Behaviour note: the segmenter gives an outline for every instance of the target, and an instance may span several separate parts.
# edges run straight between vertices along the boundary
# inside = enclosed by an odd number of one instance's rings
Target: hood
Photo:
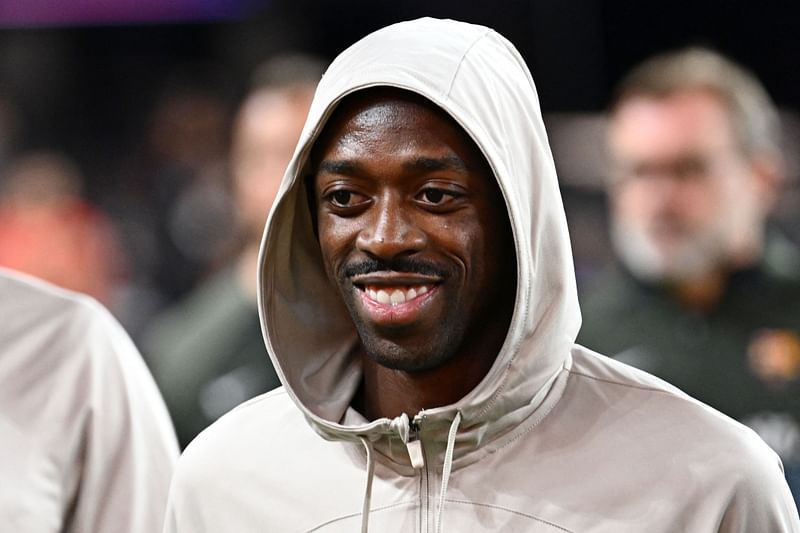
[[[447,112],[472,138],[490,164],[505,199],[516,248],[518,281],[513,318],[504,344],[491,369],[479,385],[456,404],[425,410],[426,424],[446,430],[458,411],[462,415],[454,446],[457,459],[504,433],[539,408],[561,370],[570,364],[570,353],[581,322],[569,238],[556,174],[532,77],[518,51],[503,37],[489,28],[452,21],[427,18],[388,26],[362,39],[335,58],[318,86],[302,135],[269,217],[261,249],[259,279],[259,306],[266,345],[284,387],[317,432],[330,439],[408,439],[408,417],[366,421],[348,408],[361,378],[360,361],[351,353],[358,338],[345,306],[326,276],[308,208],[303,176],[311,147],[339,101],[348,94],[373,86],[391,86],[420,94]]]

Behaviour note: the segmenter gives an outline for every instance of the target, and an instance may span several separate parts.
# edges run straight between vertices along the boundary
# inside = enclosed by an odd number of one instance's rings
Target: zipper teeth
[[[420,471],[422,491],[421,527],[421,531],[424,533],[428,532],[430,528],[430,476],[428,471],[427,462]]]
[[[420,470],[420,498],[421,502],[420,517],[420,532],[425,533],[428,531],[430,522],[429,517],[429,510],[430,478],[427,464],[427,460],[424,460],[423,466]],[[409,441],[420,439],[420,426],[425,418],[425,413],[419,413],[409,423]],[[424,449],[422,451],[424,457]]]

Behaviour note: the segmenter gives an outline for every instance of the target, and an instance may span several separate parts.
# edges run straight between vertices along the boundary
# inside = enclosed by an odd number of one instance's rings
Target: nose
[[[403,199],[391,194],[385,194],[371,208],[373,215],[366,226],[359,232],[356,243],[357,248],[361,251],[377,258],[387,261],[397,257],[408,255],[421,251],[425,247],[427,240],[427,234],[419,225],[417,218],[419,214],[415,213],[414,207],[403,203]]]

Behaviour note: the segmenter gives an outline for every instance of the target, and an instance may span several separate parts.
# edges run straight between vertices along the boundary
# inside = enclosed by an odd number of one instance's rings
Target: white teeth
[[[406,301],[406,297],[404,293],[400,290],[399,289],[394,291],[391,295],[391,301],[392,305],[396,305],[400,303],[404,303]]]
[[[407,290],[397,289],[391,289],[387,290],[383,289],[376,289],[368,287],[364,289],[370,299],[382,304],[390,304],[393,306],[407,302],[430,291],[426,285],[421,285]]]

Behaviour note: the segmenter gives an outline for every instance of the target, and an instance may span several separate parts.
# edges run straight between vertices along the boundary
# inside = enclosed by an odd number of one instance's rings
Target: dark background
[[[691,2],[664,2],[577,0],[509,0],[489,2],[435,1],[295,0],[233,4],[228,13],[200,11],[199,0],[170,15],[150,14],[151,20],[137,21],[135,15],[121,8],[118,18],[108,14],[101,20],[80,21],[80,11],[64,17],[63,6],[10,21],[0,32],[0,90],[20,103],[24,125],[21,143],[26,147],[57,147],[72,153],[86,167],[91,181],[102,180],[102,160],[115,157],[139,135],[145,114],[166,82],[181,76],[208,77],[210,86],[235,102],[250,69],[267,55],[287,48],[315,52],[329,59],[358,38],[390,22],[426,15],[455,18],[490,25],[514,42],[528,62],[538,85],[543,111],[602,111],[615,82],[631,66],[652,53],[693,43],[709,45],[745,64],[761,78],[781,108],[796,109],[800,103],[800,19],[792,2],[711,1]]]

